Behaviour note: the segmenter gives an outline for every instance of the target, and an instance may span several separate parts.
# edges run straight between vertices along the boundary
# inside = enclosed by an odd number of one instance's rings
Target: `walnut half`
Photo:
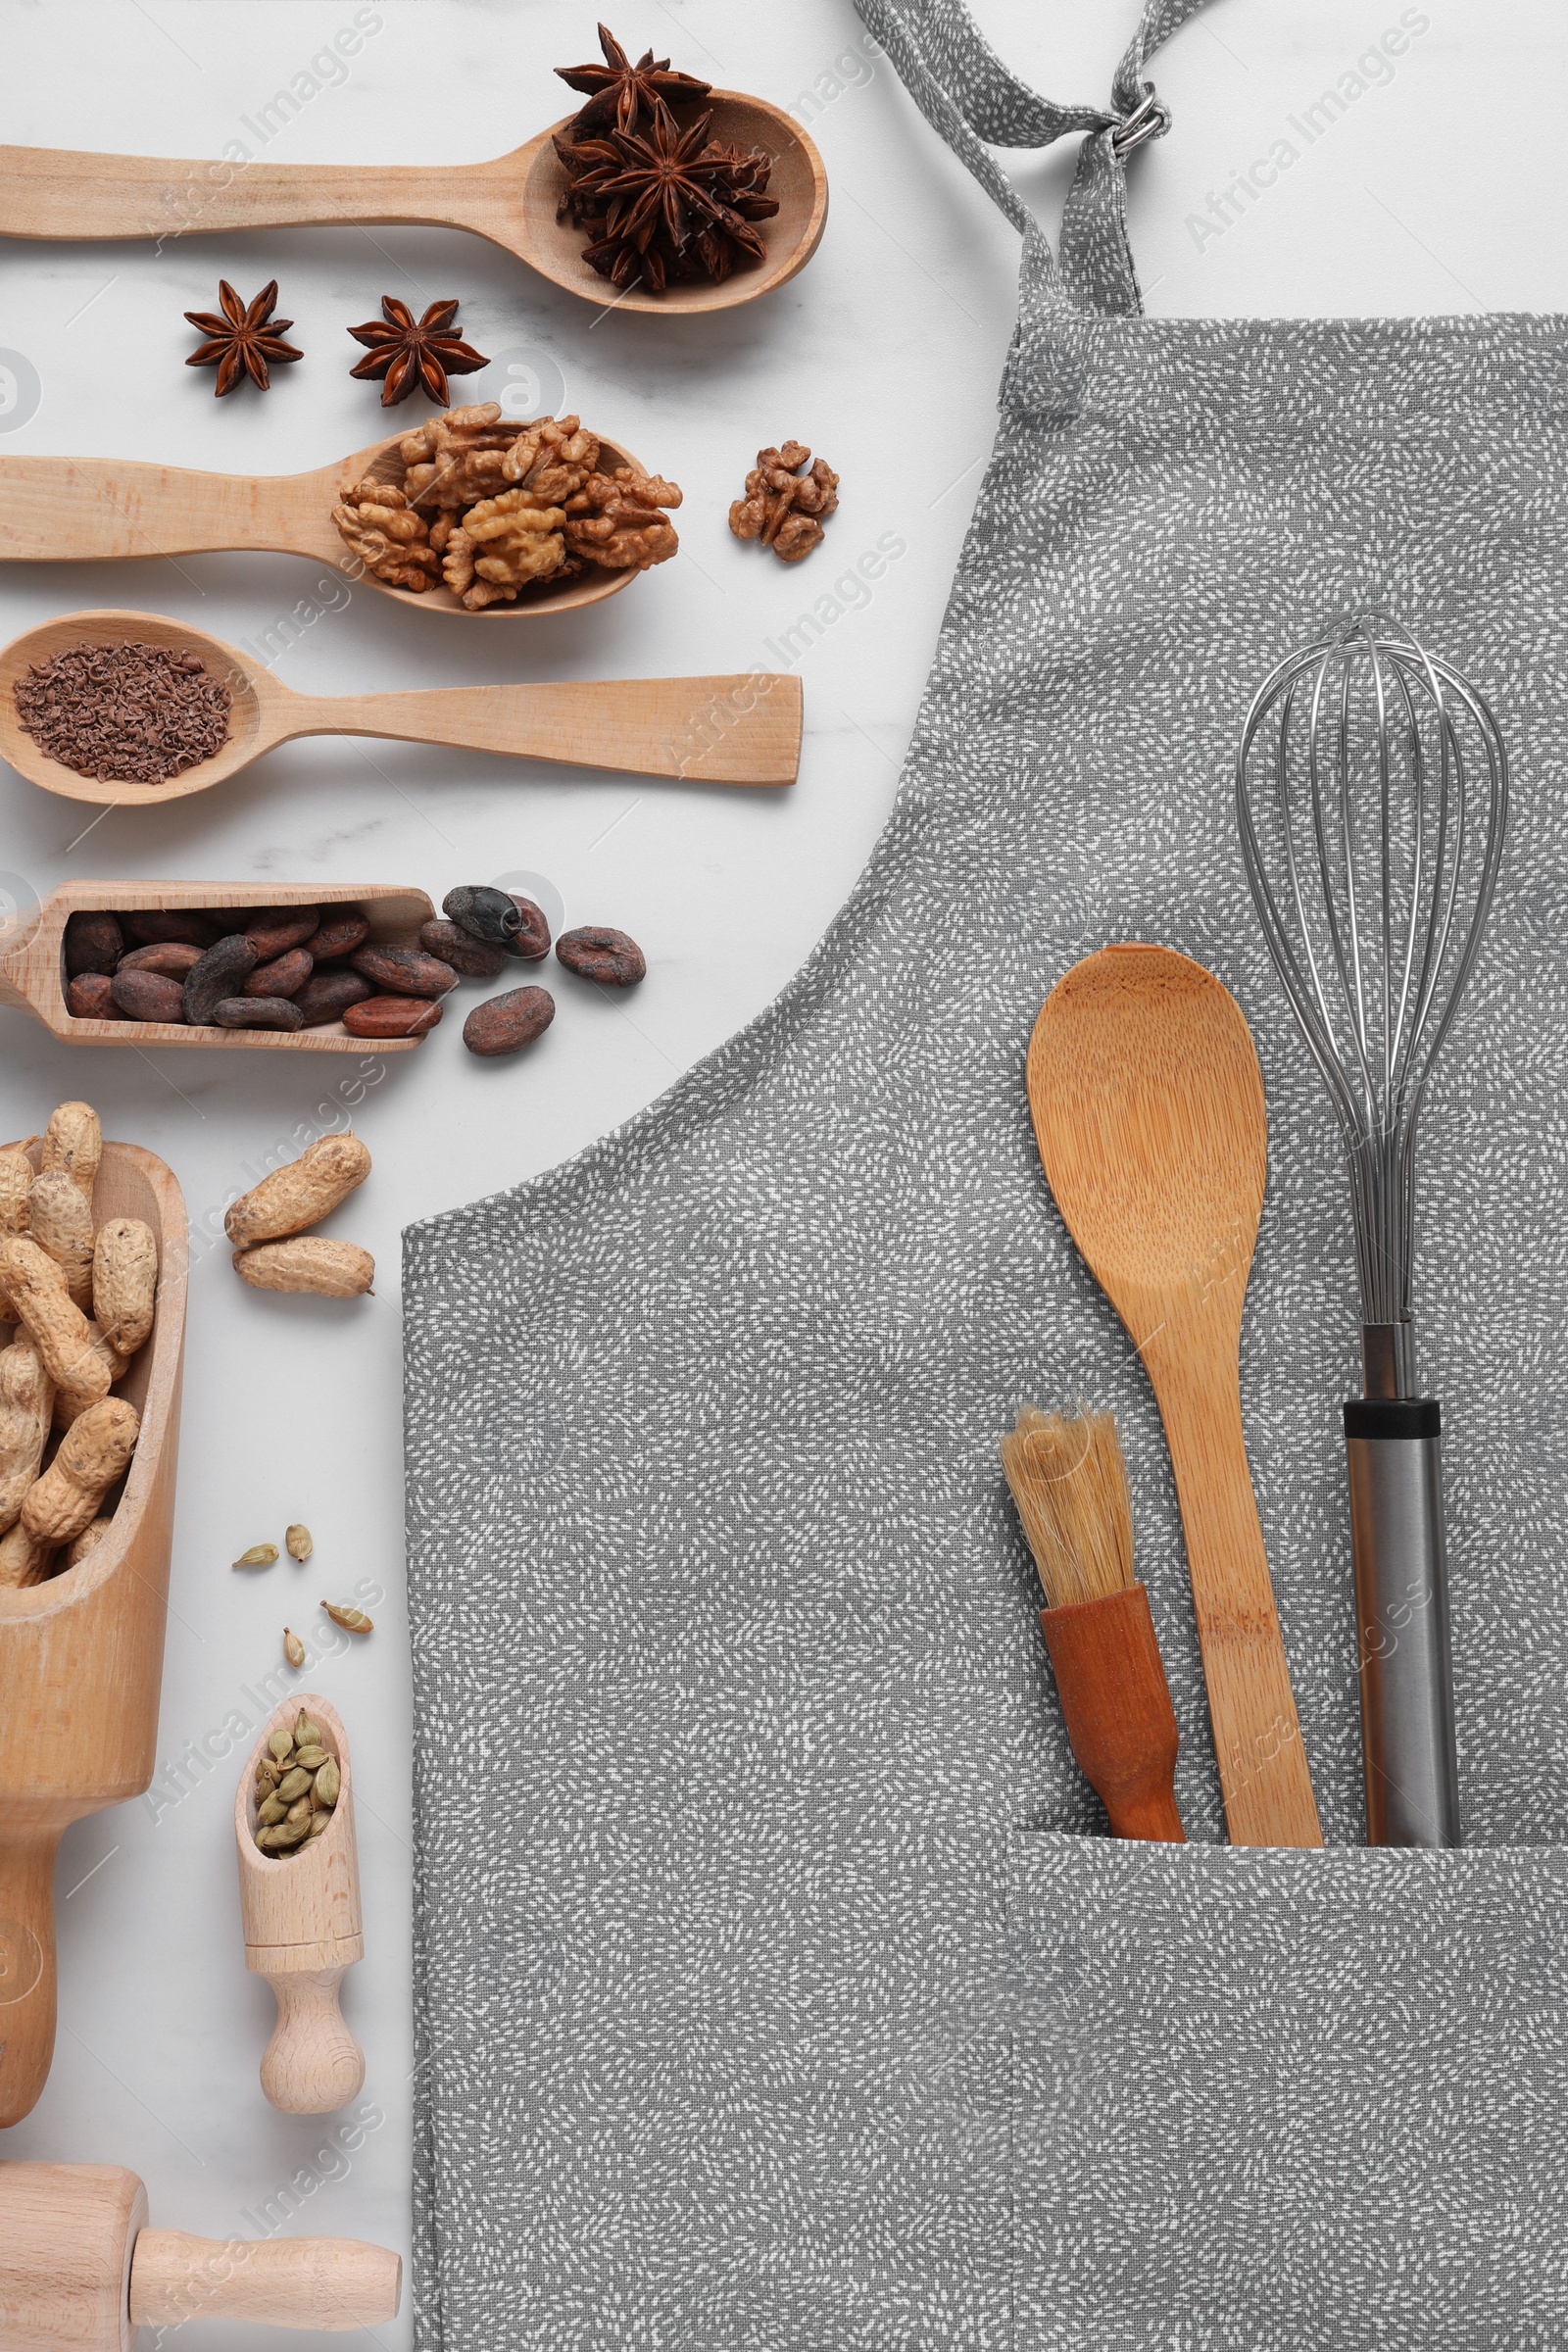
[[[609,475],[596,471],[590,473],[580,490],[565,500],[564,540],[573,554],[607,568],[646,568],[669,559],[677,551],[678,537],[662,510],[680,506],[682,495],[679,485],[621,466]]]
[[[429,588],[439,569],[439,559],[429,546],[425,519],[412,511],[402,491],[368,478],[347,490],[343,502],[333,508],[331,515],[341,537],[373,576],[392,586],[421,592]]]
[[[555,576],[566,559],[562,529],[566,517],[561,508],[536,505],[531,493],[519,486],[474,505],[447,539],[443,563],[444,582],[469,611],[500,601],[514,602],[523,586]]]
[[[730,506],[729,528],[739,539],[760,541],[785,563],[801,562],[823,539],[825,518],[837,509],[838,474],[820,458],[811,465],[809,448],[791,439],[781,447],[759,450],[757,467],[747,474],[745,496]]]

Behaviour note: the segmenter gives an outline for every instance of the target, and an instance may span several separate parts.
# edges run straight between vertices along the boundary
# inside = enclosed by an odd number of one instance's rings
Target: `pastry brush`
[[[1102,1800],[1116,1838],[1185,1843],[1173,1790],[1179,1733],[1144,1586],[1134,1579],[1131,1510],[1125,1468],[1112,1414],[1081,1411],[1071,1419],[1026,1407],[1000,1446],[1004,1468],[1049,1604],[1039,1612],[1073,1752],[1085,1776]]]

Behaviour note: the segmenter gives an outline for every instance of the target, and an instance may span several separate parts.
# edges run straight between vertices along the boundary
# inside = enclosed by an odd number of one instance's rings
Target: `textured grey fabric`
[[[1552,1196],[1568,1143],[1568,835],[1561,712],[1568,602],[1568,333],[1557,319],[1200,325],[1094,316],[1043,278],[1033,233],[1000,429],[892,819],[851,903],[779,1003],[632,1124],[540,1181],[411,1229],[406,1246],[410,1568],[417,1722],[476,1726],[461,1782],[416,1739],[419,2343],[446,2352],[1000,2352],[1017,2346],[1533,2345],[1565,2254],[1561,2210],[1541,2195],[1503,2209],[1515,2334],[1470,2330],[1473,2239],[1435,2166],[1489,2196],[1535,2103],[1563,2110],[1559,2021],[1479,1923],[1512,1913],[1555,1947],[1568,1754],[1562,1739],[1568,1241]],[[1128,1985],[1170,1986],[1180,2066],[1152,2066],[1108,2147],[1054,2126],[1038,1976],[1008,1899],[1008,1832],[1103,1828],[1066,1748],[995,1444],[1019,1402],[1088,1396],[1119,1414],[1132,1472],[1139,1551],[1184,1736],[1177,1793],[1196,1840],[1224,1836],[1174,1495],[1148,1384],[1056,1218],[1033,1150],[1022,1074],[1032,1020],[1064,967],[1109,938],[1164,940],[1215,969],[1253,1024],[1270,1102],[1271,1179],[1244,1336],[1243,1396],[1258,1498],[1325,1835],[1346,1847],[1363,1836],[1340,1398],[1356,1389],[1357,1310],[1346,1194],[1330,1114],[1263,951],[1236,844],[1229,767],[1250,691],[1277,656],[1355,599],[1386,604],[1484,685],[1515,757],[1516,813],[1491,938],[1432,1097],[1423,1148],[1416,1304],[1422,1376],[1444,1400],[1463,1809],[1481,1858],[1121,1856],[1080,1838],[1049,1863],[1066,1939],[1102,1936]],[[1330,2119],[1324,2212],[1354,2202],[1348,2149],[1404,2186],[1375,2232],[1317,2224],[1311,2168],[1287,2176],[1278,2261],[1260,2225],[1225,2304],[1212,2230],[1241,2114],[1261,2147],[1289,2076],[1313,2133]],[[1107,2100],[1154,2031],[1095,1979]],[[1246,1989],[1247,2050],[1212,2098],[1193,2052],[1216,2050],[1218,2005]],[[1179,2146],[1156,2211],[1123,2190]],[[1052,2166],[1087,2235],[1048,2227]],[[1130,2236],[1118,2268],[1097,2254],[1111,2208]],[[1295,2037],[1267,2043],[1273,1983]]]
[[[1302,2352],[1303,2346],[1408,2352],[1556,2352],[1568,2337],[1568,2178],[1561,2145],[1568,2080],[1561,2028],[1568,1991],[1568,1855],[1510,1853],[1186,1851],[1034,1836],[1014,1840],[1009,1946],[1013,2045],[1014,2342],[1076,2352],[1110,2346],[1213,2347],[1215,2352]]]

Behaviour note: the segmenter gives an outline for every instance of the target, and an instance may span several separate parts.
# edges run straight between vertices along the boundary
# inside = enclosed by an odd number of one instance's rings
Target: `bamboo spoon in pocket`
[[[358,565],[332,520],[332,510],[352,486],[368,477],[401,487],[405,473],[400,433],[318,469],[289,475],[228,475],[129,460],[23,454],[0,455],[0,561],[48,562],[142,559],[209,552],[267,551],[305,556],[365,588],[425,614],[472,623],[558,615],[605,601],[643,575],[635,569],[593,566],[559,587],[548,582],[473,614],[440,583],[418,593],[390,585]],[[625,450],[607,442],[601,443],[601,466],[643,467]]]
[[[719,283],[705,279],[671,284],[657,296],[637,284],[619,293],[581,258],[586,233],[557,217],[565,175],[552,143],[569,116],[504,156],[472,164],[376,166],[179,160],[21,147],[0,147],[0,235],[57,240],[159,238],[295,225],[406,222],[457,227],[482,236],[596,309],[655,313],[710,313],[748,304],[789,280],[809,261],[820,240],[827,212],[827,178],[819,153],[798,122],[782,109],[745,94],[712,89],[696,111],[711,115],[710,138],[747,149],[761,147],[773,158],[769,188],[781,210],[760,226],[767,257]]]
[[[1056,984],[1036,1022],[1026,1076],[1040,1157],[1066,1226],[1140,1352],[1159,1405],[1175,1475],[1229,1836],[1237,1845],[1321,1846],[1322,1840],[1248,1465],[1238,1386],[1241,1319],[1266,1181],[1266,1111],[1256,1054],[1242,1011],[1221,984],[1196,962],[1158,946],[1109,946],[1079,963]]]
[[[119,807],[168,803],[225,781],[274,747],[305,735],[343,734],[447,745],[583,767],[714,783],[786,786],[798,773],[803,706],[800,679],[786,674],[476,686],[357,697],[307,697],[285,687],[266,668],[211,635],[167,617],[132,612],[103,611],[69,613],[26,632],[0,653],[0,757],[27,780],[67,798]],[[30,666],[83,641],[103,645],[141,641],[195,651],[232,695],[228,739],[215,757],[159,784],[85,776],[50,759],[19,723],[13,689]]]
[[[1134,1578],[1130,1495],[1113,1415],[1081,1412],[1071,1421],[1027,1407],[1000,1445],[1004,1473],[1049,1604],[1039,1614],[1074,1756],[1104,1805],[1114,1837],[1133,1840],[1185,1842],[1174,1794],[1178,1729],[1145,1586]]]

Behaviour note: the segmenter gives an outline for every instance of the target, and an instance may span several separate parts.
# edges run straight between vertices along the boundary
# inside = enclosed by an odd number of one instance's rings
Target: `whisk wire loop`
[[[1363,1325],[1408,1324],[1415,1222],[1415,1138],[1424,1093],[1474,965],[1495,886],[1507,816],[1508,767],[1500,732],[1486,702],[1461,674],[1385,613],[1361,612],[1277,665],[1252,701],[1237,757],[1236,791],[1244,862],[1269,952],[1335,1109],[1350,1181]]]

